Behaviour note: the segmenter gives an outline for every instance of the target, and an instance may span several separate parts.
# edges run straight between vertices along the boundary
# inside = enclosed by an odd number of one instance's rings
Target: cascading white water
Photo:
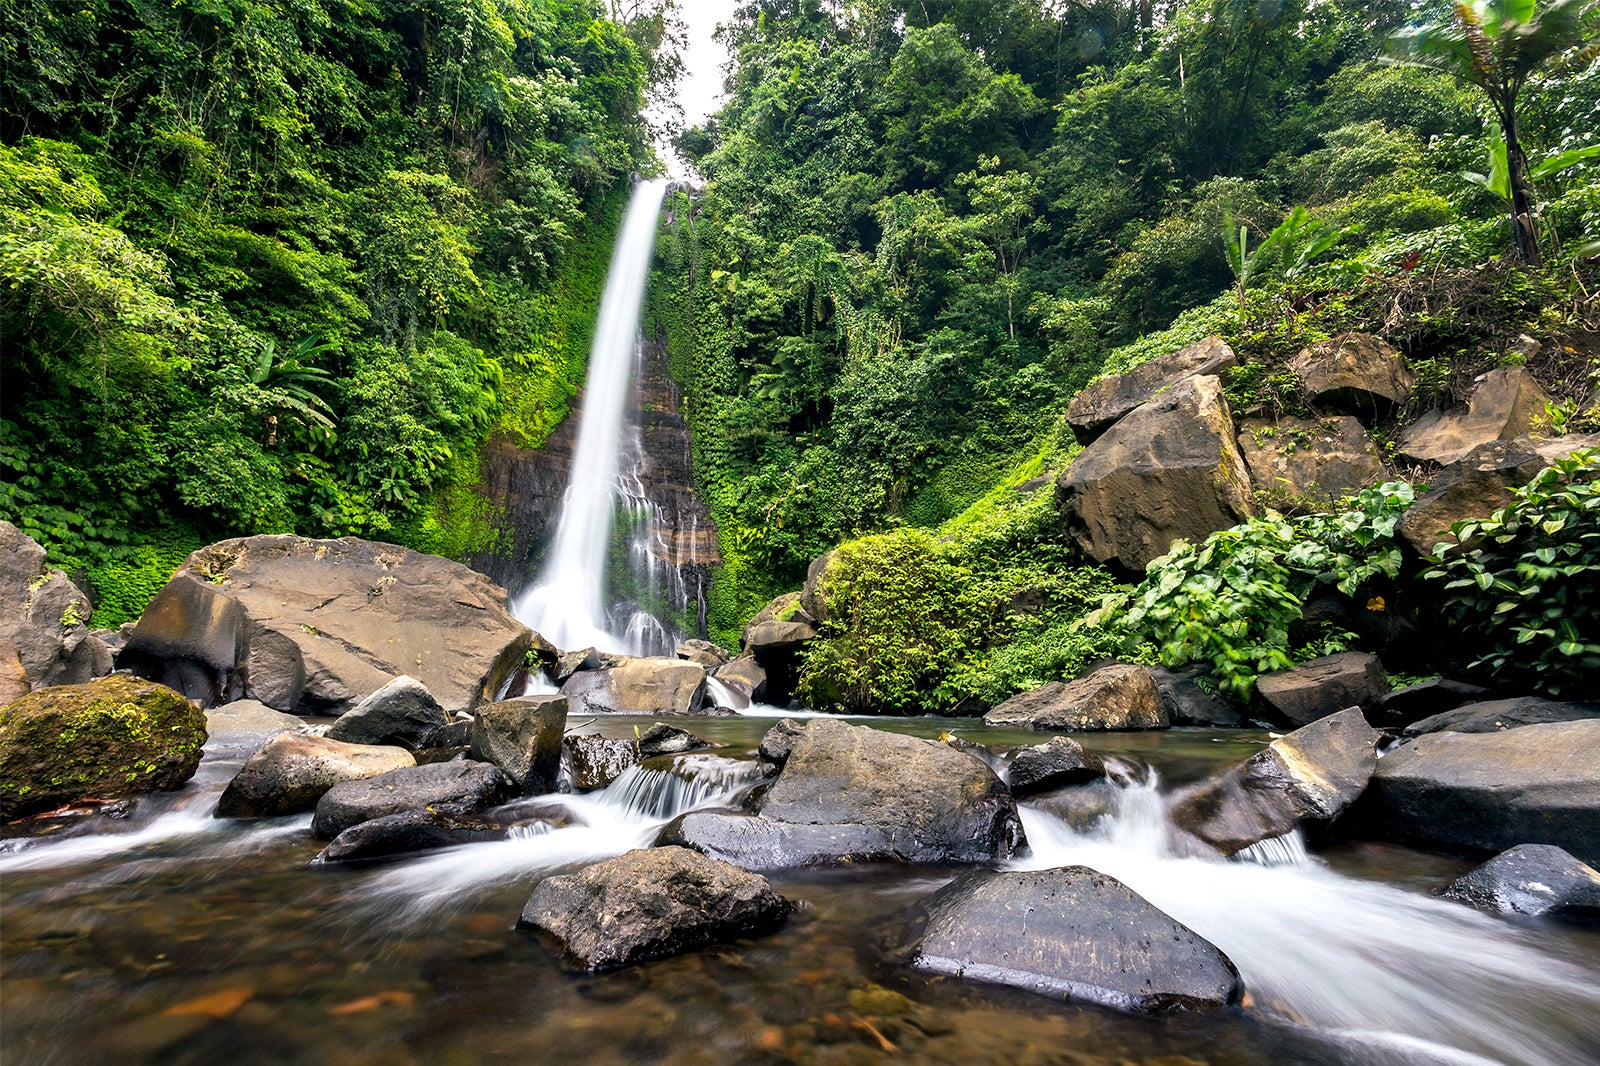
[[[635,189],[616,242],[601,305],[587,373],[586,393],[570,479],[556,535],[538,583],[516,601],[515,616],[561,648],[593,647],[610,652],[627,652],[625,639],[607,630],[604,606],[604,578],[615,503],[629,383],[638,345],[639,325],[660,211],[670,182],[662,179],[641,182]]]

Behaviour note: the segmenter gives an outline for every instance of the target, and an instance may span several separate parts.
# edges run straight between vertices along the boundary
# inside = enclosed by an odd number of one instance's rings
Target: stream
[[[533,823],[511,838],[365,866],[314,866],[308,815],[242,824],[210,817],[219,792],[243,760],[238,752],[209,750],[198,775],[182,792],[140,798],[126,817],[81,816],[48,835],[0,841],[0,986],[6,1017],[0,1052],[7,1063],[448,1063],[581,1061],[585,1063],[890,1062],[1126,1064],[1428,1063],[1569,1066],[1600,1061],[1600,935],[1588,928],[1490,917],[1430,896],[1470,864],[1389,845],[1342,843],[1313,858],[1292,838],[1253,849],[1248,861],[1179,860],[1166,853],[1159,793],[1256,751],[1265,733],[1188,730],[1084,736],[1089,749],[1150,768],[1118,795],[1114,814],[1079,833],[1038,807],[1022,808],[1032,849],[1013,864],[1020,869],[1083,863],[1117,877],[1227,952],[1246,978],[1248,1006],[1201,1016],[1143,1019],[1004,989],[896,971],[882,964],[880,947],[896,913],[956,875],[955,868],[862,865],[769,874],[777,891],[809,905],[778,934],[592,977],[569,974],[515,919],[537,879],[650,843],[659,827],[685,809],[731,805],[761,777],[752,751],[772,719],[753,716],[674,720],[722,747],[678,757],[670,771],[638,766],[598,793],[518,801],[531,812],[560,811],[559,827]],[[944,731],[998,746],[1035,742],[1037,735],[985,728],[977,720],[893,719],[872,724],[930,738]],[[604,717],[583,729],[623,738],[650,720]]]

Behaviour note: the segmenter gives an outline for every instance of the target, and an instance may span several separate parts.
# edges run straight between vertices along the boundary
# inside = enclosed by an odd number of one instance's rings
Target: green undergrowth
[[[126,622],[137,620],[147,604],[166,583],[189,555],[214,539],[194,527],[185,525],[166,525],[145,533],[132,545],[126,559],[89,566],[78,572],[94,592],[94,609],[89,624],[92,628],[115,628]],[[74,569],[71,560],[64,560],[70,574]]]

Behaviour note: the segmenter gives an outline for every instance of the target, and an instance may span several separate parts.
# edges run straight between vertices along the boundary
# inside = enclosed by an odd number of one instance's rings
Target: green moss
[[[88,580],[97,597],[89,624],[96,628],[115,628],[126,622],[136,620],[153,597],[167,582],[190,554],[204,546],[209,538],[195,528],[185,525],[170,525],[157,528],[144,536],[132,549],[132,558],[125,562],[108,563],[88,570]]]

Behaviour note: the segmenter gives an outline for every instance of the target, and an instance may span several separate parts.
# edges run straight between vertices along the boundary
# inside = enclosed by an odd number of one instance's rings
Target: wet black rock
[[[507,827],[460,819],[435,810],[419,809],[381,817],[360,823],[340,832],[312,862],[319,864],[387,858],[425,850],[505,839],[509,834]]]
[[[780,768],[785,764],[796,741],[804,734],[805,726],[803,722],[793,719],[782,719],[765,733],[760,742],[758,750],[760,757],[765,761]]]
[[[1452,883],[1439,893],[1443,897],[1494,913],[1552,917],[1582,921],[1600,921],[1600,873],[1559,847],[1540,844],[1525,844],[1506,850]]]
[[[1198,682],[1199,672],[1193,669],[1176,671],[1152,667],[1150,673],[1155,683],[1160,701],[1171,724],[1175,726],[1195,726],[1211,728],[1248,728],[1251,724],[1239,706],[1213,696]]]
[[[1600,718],[1600,707],[1589,703],[1555,702],[1534,696],[1470,703],[1413,723],[1402,732],[1404,737],[1415,737],[1438,732],[1487,733],[1522,727]]]
[[[326,732],[328,738],[349,743],[380,744],[402,744],[413,747],[419,746],[426,737],[449,724],[449,715],[423,684],[414,678],[402,675],[384,685],[339,718]]]
[[[662,723],[657,723],[642,732],[638,741],[638,748],[642,757],[647,758],[708,748],[713,745],[689,731]]]
[[[564,755],[574,789],[581,792],[594,790],[608,785],[624,772],[642,760],[638,742],[630,739],[613,739],[593,734],[567,735],[563,741]]]
[[[1257,680],[1256,689],[1261,698],[1291,724],[1302,726],[1351,706],[1374,706],[1391,688],[1381,663],[1374,655],[1357,652],[1345,652],[1319,658],[1297,667],[1262,676]]]
[[[1113,878],[1086,867],[1074,866],[1035,872],[976,871],[960,877],[907,911],[905,934],[891,948],[896,961],[929,973],[1011,986],[1053,997],[1089,1002],[1128,1012],[1160,1014],[1211,1009],[1239,1003],[1244,986],[1236,968],[1220,950]]]
[[[578,873],[545,878],[535,889],[522,912],[520,925],[545,932],[559,942],[564,957],[573,967],[592,972],[678,954],[710,943],[766,934],[782,926],[793,906],[773,891],[765,878],[681,847],[640,849],[590,866]]]
[[[439,728],[424,739],[423,746],[430,749],[461,749],[470,747],[474,724],[473,720],[461,720]]]
[[[473,722],[470,751],[471,757],[497,766],[523,795],[532,795],[552,791],[557,787],[568,708],[567,699],[558,695],[536,695],[501,701],[479,709]]]
[[[1007,778],[1010,789],[1015,796],[1030,795],[1067,785],[1083,783],[1104,775],[1104,767],[1098,757],[1085,751],[1082,745],[1067,737],[1058,736],[1043,744],[1022,748],[1015,755],[1010,765]]]
[[[1396,689],[1380,697],[1372,714],[1373,720],[1384,727],[1404,726],[1454,709],[1464,704],[1481,698],[1487,691],[1482,687],[1450,679],[1437,678]]]
[[[456,761],[400,769],[363,780],[342,783],[328,790],[317,803],[312,828],[316,837],[331,840],[350,827],[376,818],[430,807],[459,818],[502,802],[512,794],[515,786],[493,765],[468,761]]]

